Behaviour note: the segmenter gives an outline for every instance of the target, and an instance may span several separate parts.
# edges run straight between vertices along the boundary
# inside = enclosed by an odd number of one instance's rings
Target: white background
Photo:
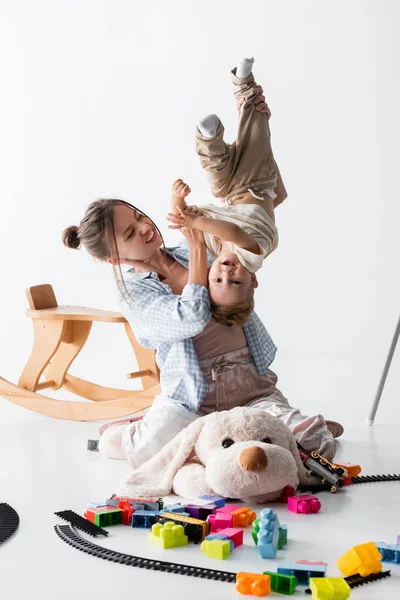
[[[24,316],[26,286],[51,282],[60,302],[114,309],[113,280],[107,265],[97,264],[84,252],[63,248],[60,235],[65,226],[79,222],[87,205],[97,197],[118,196],[138,205],[152,216],[171,241],[165,222],[171,181],[181,176],[191,184],[196,205],[212,200],[194,148],[193,137],[197,118],[215,111],[225,123],[228,141],[234,138],[236,118],[229,72],[241,56],[256,56],[254,72],[264,89],[273,114],[271,123],[275,153],[290,196],[277,212],[281,244],[261,272],[256,308],[280,349],[274,365],[283,392],[306,413],[317,411],[346,423],[362,423],[371,404],[400,308],[399,261],[400,198],[398,177],[400,44],[398,38],[400,3],[394,0],[368,1],[209,1],[35,0],[0,0],[1,93],[0,98],[0,236],[1,276],[0,375],[16,382],[31,347],[31,323]],[[135,366],[123,328],[97,325],[73,372],[102,383],[126,386],[125,374]],[[400,394],[400,352],[396,354],[377,421],[389,424]]]

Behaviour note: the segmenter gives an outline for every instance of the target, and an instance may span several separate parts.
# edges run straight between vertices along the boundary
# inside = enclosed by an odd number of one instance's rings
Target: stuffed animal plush
[[[199,418],[183,430],[157,454],[141,466],[126,478],[118,491],[122,495],[141,497],[150,496],[165,496],[172,492],[185,497],[196,497],[206,494],[216,494],[227,498],[240,499],[250,502],[260,503],[279,499],[287,486],[297,487],[299,482],[305,482],[306,471],[300,459],[294,436],[284,423],[261,409],[237,407],[229,411],[217,412]]]

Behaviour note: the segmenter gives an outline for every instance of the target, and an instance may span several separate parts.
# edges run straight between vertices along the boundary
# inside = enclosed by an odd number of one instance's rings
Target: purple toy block
[[[209,515],[214,513],[217,507],[213,504],[201,506],[193,504],[188,504],[183,508],[189,513],[191,517],[202,520],[206,520]]]
[[[397,544],[399,544],[400,546],[400,536],[397,536]]]

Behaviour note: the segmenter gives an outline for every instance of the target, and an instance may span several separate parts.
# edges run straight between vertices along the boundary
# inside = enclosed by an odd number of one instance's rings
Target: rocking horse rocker
[[[155,351],[139,345],[128,322],[120,313],[76,306],[58,306],[52,286],[48,284],[28,288],[26,292],[30,309],[25,314],[32,319],[34,330],[34,339],[32,351],[19,379],[17,386],[0,377],[0,395],[18,405],[41,414],[61,419],[83,421],[107,420],[130,415],[151,406],[156,395],[160,393],[159,372],[155,359]],[[142,378],[142,390],[128,390],[109,388],[92,383],[69,374],[69,368],[88,338],[92,325],[96,321],[123,324],[137,360],[139,370],[128,374],[129,379]],[[52,398],[36,393],[45,389],[58,390],[62,388],[92,402],[78,401],[65,401]]]

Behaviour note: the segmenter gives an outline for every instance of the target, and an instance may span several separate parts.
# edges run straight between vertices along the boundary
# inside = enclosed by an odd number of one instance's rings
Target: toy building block
[[[229,528],[233,527],[233,516],[227,512],[227,514],[221,513],[215,513],[217,514],[212,514],[208,516],[206,520],[209,524],[211,532],[218,532],[222,529]]]
[[[87,509],[84,514],[84,517],[96,525],[100,527],[106,527],[118,524],[122,524],[123,520],[123,513],[120,509],[108,506],[104,507]]]
[[[269,594],[271,589],[270,580],[270,576],[266,574],[259,574],[253,573],[239,572],[236,576],[236,589],[239,593],[252,595],[259,596],[264,596]]]
[[[279,534],[279,521],[275,512],[270,509],[263,509],[261,512],[260,527],[257,536],[258,541],[257,543],[258,549],[262,558],[276,558],[276,554],[278,546]]]
[[[375,544],[372,541],[367,543],[353,547],[340,558],[336,563],[341,573],[345,576],[351,576],[356,574],[360,574],[363,577],[373,574],[378,573],[382,570],[381,555]]]
[[[168,549],[180,546],[188,545],[188,538],[185,534],[184,529],[182,525],[177,525],[171,521],[164,524],[157,523],[152,526],[151,533],[148,534],[148,540],[150,544],[164,549]]]
[[[261,519],[259,518],[257,519],[255,519],[252,524],[252,529],[251,533],[253,540],[256,545],[258,544],[258,534],[260,526],[260,523]]]
[[[270,576],[271,590],[275,592],[287,595],[292,595],[295,591],[298,584],[297,580],[295,576],[285,575],[277,573],[266,571],[262,573]]]
[[[133,528],[146,528],[150,529],[157,521],[159,516],[159,511],[155,511],[141,510],[139,511],[135,510],[132,515],[132,519],[131,524]]]
[[[217,508],[221,508],[225,506],[225,499],[221,497],[212,495],[204,495],[199,497],[201,498],[199,499],[206,500],[207,500],[209,504],[216,504]]]
[[[278,550],[282,549],[285,544],[286,546],[287,540],[287,526],[283,524],[281,524],[279,528],[278,548]]]
[[[299,513],[307,514],[312,513],[317,513],[321,508],[321,504],[318,499],[314,496],[307,494],[302,495],[289,497],[288,500],[288,510],[292,512]]]
[[[87,508],[101,508],[107,506],[107,503],[100,501],[92,501],[87,504]],[[117,506],[116,504],[115,506]]]
[[[173,505],[168,505],[164,506],[163,511],[167,512],[180,513],[185,513],[187,512],[184,505],[178,503]]]
[[[193,518],[204,520],[206,520],[209,515],[215,513],[217,507],[215,504],[203,505],[187,504],[184,508],[187,513]]]
[[[335,462],[334,465],[341,468],[345,469],[348,477],[353,478],[351,477],[356,477],[360,474],[362,470],[360,465],[358,465],[350,463],[339,463]]]
[[[350,597],[350,593],[351,589],[347,582],[342,578],[311,578],[309,582],[313,600],[345,600]]]
[[[131,525],[132,521],[132,516],[133,512],[135,512],[131,505],[130,505],[128,501],[125,501],[121,500],[120,502],[119,500],[118,508],[123,511],[121,512],[123,513],[122,520],[123,524],[127,525]]]
[[[277,572],[282,574],[295,576],[299,585],[308,585],[310,578],[324,577],[326,573],[326,563],[303,561],[298,561],[294,562],[286,562],[279,565]]]
[[[204,540],[201,544],[201,551],[206,554],[209,558],[213,558],[222,560],[226,559],[230,556],[231,552],[231,544],[230,540],[223,540],[216,539],[212,540]]]
[[[250,508],[237,505],[227,505],[222,508],[217,508],[216,514],[221,514],[232,515],[232,527],[246,527],[249,525],[251,525],[256,518],[256,515]]]
[[[397,544],[399,544],[400,546],[400,536],[397,536]]]
[[[229,539],[233,541],[235,547],[237,547],[243,544],[243,531],[242,529],[234,528],[227,528],[220,530],[218,533],[225,536]]]
[[[119,500],[129,501],[132,507],[138,510],[159,511],[163,509],[164,507],[162,498],[138,498],[134,497],[118,496],[114,494],[112,497],[107,500],[107,504],[114,500],[121,501]]]
[[[393,564],[400,564],[400,545],[396,544],[390,545],[383,542],[376,542],[375,544],[377,548],[381,555],[381,561]]]
[[[205,539],[209,541],[216,539],[230,542],[230,552],[232,553],[234,549],[234,542],[228,538],[228,537],[219,533],[211,533],[213,534],[209,534]]]
[[[157,521],[161,523],[166,523],[168,520],[184,527],[185,533],[188,537],[189,541],[193,541],[196,544],[204,540],[206,536],[210,533],[210,527],[209,522],[184,516],[182,514],[174,513],[164,513],[158,515]]]

